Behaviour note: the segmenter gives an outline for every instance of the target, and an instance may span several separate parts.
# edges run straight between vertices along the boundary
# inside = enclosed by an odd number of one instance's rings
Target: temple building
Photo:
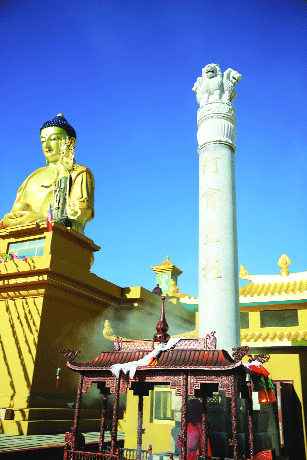
[[[275,275],[249,275],[244,266],[240,267],[240,277],[249,283],[240,288],[240,316],[241,346],[248,346],[250,354],[255,355],[259,354],[270,355],[270,359],[265,365],[273,381],[278,401],[275,408],[275,415],[269,414],[266,406],[260,406],[254,398],[254,409],[260,428],[257,436],[261,438],[263,448],[272,448],[272,438],[276,438],[274,442],[278,444],[280,454],[288,455],[295,444],[302,454],[306,451],[307,383],[307,272],[289,273],[290,259],[284,254],[279,258],[280,273]],[[180,406],[170,388],[162,385],[160,388],[156,387],[144,401],[144,424],[145,430],[144,439],[148,443],[163,424],[165,436],[160,437],[161,451],[174,451],[175,443],[173,433],[180,417]],[[171,334],[172,337],[198,338],[198,298],[181,292],[177,284],[171,289],[165,289],[165,297],[171,303],[182,306],[195,314],[195,327],[182,334]],[[136,442],[134,426],[134,422],[130,415],[137,411],[137,399],[128,391],[127,406],[121,425],[122,429],[128,434],[126,447],[133,447]],[[167,257],[165,261],[151,268],[156,272],[164,270],[170,273],[174,266]],[[267,431],[268,427],[264,421],[266,416],[268,420],[275,417],[278,430],[273,433]],[[116,334],[120,334],[120,330],[114,327]],[[114,334],[109,338],[114,340]],[[161,277],[157,281],[164,281]]]
[[[81,349],[83,359],[89,359],[98,352],[109,349],[112,344],[102,335],[106,318],[123,334],[148,339],[147,323],[150,331],[160,313],[161,297],[139,286],[123,288],[101,278],[91,272],[94,255],[100,248],[91,240],[80,233],[53,221],[52,232],[48,231],[45,223],[36,223],[0,230],[0,254],[11,254],[14,258],[0,262],[0,361],[1,383],[0,406],[0,431],[6,434],[36,434],[65,432],[71,427],[74,411],[71,404],[75,399],[76,384],[75,377],[66,369],[65,360],[59,360],[59,348]],[[195,315],[178,302],[166,301],[170,326],[175,333],[181,333],[194,327]],[[96,408],[93,400],[85,401],[82,430],[99,432],[100,410]],[[136,332],[134,322],[135,317],[144,325]],[[104,335],[113,334],[109,327],[105,327]]]
[[[182,270],[178,269],[174,264],[170,262],[168,254],[166,260],[156,266],[151,266],[152,270],[156,273],[156,281],[162,291],[163,295],[168,294],[174,294],[179,291],[177,284],[178,276],[182,274]]]
[[[161,293],[165,298],[168,327],[172,339],[181,339],[183,345],[164,355],[166,370],[174,365],[178,382],[177,395],[170,375],[163,381],[163,373],[154,372],[155,385],[142,395],[142,379],[129,391],[121,406],[116,402],[116,419],[118,429],[125,432],[125,448],[140,449],[139,438],[142,434],[145,449],[155,440],[154,452],[178,453],[178,435],[181,443],[187,444],[181,434],[182,414],[187,411],[181,397],[200,396],[201,385],[215,382],[208,394],[208,417],[215,437],[226,454],[230,444],[235,445],[234,451],[244,451],[244,446],[251,442],[251,415],[244,402],[236,410],[237,389],[233,380],[233,369],[238,367],[245,399],[251,400],[244,368],[248,357],[236,365],[230,350],[238,350],[239,345],[249,347],[249,353],[267,361],[266,367],[274,383],[278,402],[260,407],[253,394],[258,450],[275,449],[278,454],[290,457],[293,448],[302,459],[306,451],[307,345],[307,272],[291,274],[289,270],[290,260],[285,254],[279,259],[280,275],[253,276],[241,265],[240,276],[249,283],[238,290],[238,280],[234,162],[236,132],[235,127],[235,112],[232,103],[236,96],[235,86],[243,76],[231,69],[226,70],[223,77],[218,64],[208,64],[193,87],[200,105],[198,112],[198,134],[200,167],[199,298],[179,291],[178,278],[183,272],[168,259],[151,267],[156,275],[156,287],[153,292],[138,286],[123,288],[97,276],[91,270],[95,253],[101,248],[84,235],[85,226],[94,216],[94,178],[90,169],[75,163],[76,132],[61,113],[40,127],[40,137],[46,165],[33,172],[19,188],[12,209],[0,220],[0,432],[7,434],[36,434],[68,432],[73,424],[77,386],[80,401],[82,392],[86,393],[86,383],[97,383],[95,374],[83,375],[78,385],[78,369],[101,367],[96,357],[103,359],[111,349],[110,363],[122,345],[129,351],[134,341],[133,358],[143,358],[144,350],[139,351],[140,342],[148,340],[146,351],[153,350],[152,329],[160,315]],[[73,444],[77,442],[79,432],[100,431],[102,398],[98,391],[119,395],[121,377],[117,380],[118,392],[108,391],[116,379],[105,378],[109,371],[109,364],[103,371],[103,384],[88,392],[76,410],[80,423],[73,433]],[[59,353],[60,348],[65,355],[81,356],[73,374]],[[235,420],[234,439],[229,443],[229,412]],[[142,420],[136,432],[135,412],[142,412]],[[110,427],[110,411],[104,406],[107,429]],[[179,392],[180,379],[187,380],[183,394]],[[197,373],[202,361],[205,372],[201,378]],[[142,411],[137,399],[133,392],[142,398]],[[226,393],[224,377],[229,380]],[[190,361],[191,349],[196,357]],[[229,377],[223,374],[227,366]],[[145,379],[151,373],[146,368]],[[191,391],[192,378],[196,384]],[[201,320],[198,324],[198,305]],[[112,449],[115,454],[115,440]]]

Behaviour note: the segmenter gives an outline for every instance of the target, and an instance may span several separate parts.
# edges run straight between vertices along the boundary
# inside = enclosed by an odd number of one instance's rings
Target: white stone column
[[[199,146],[198,150],[199,158],[199,337],[204,337],[212,331],[216,331],[217,347],[227,349],[240,346],[239,299],[236,206],[234,156],[236,150],[235,143],[236,136],[235,123],[235,111],[232,102],[236,95],[235,84],[242,79],[241,75],[229,68],[223,76],[217,64],[210,64],[203,69],[203,76],[198,79],[193,89],[196,94],[200,106],[197,119],[198,130],[197,137]]]

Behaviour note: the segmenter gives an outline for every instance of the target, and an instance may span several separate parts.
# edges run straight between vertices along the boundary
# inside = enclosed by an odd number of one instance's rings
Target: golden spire
[[[291,261],[287,255],[285,254],[283,254],[279,259],[278,264],[280,268],[281,266],[280,276],[285,277],[289,276],[289,272],[288,267],[291,263]]]

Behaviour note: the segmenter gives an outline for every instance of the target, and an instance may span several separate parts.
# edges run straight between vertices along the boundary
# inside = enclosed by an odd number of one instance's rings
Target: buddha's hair
[[[55,126],[61,128],[65,131],[68,136],[68,138],[74,137],[76,140],[76,133],[74,128],[70,125],[62,114],[59,114],[51,120],[47,121],[43,124],[42,124],[40,128],[40,132],[45,128]]]

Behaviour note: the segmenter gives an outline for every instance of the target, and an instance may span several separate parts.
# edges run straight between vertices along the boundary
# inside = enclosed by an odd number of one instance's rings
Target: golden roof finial
[[[105,338],[107,338],[111,336],[111,337],[113,336],[113,332],[110,321],[108,320],[106,320],[104,325],[103,334]]]
[[[240,270],[239,275],[241,279],[249,279],[248,276],[248,272],[244,266],[242,265],[240,265]]]
[[[167,257],[166,260],[169,260],[169,255],[167,253]]]
[[[59,116],[63,117],[65,116],[61,113],[60,113],[56,116],[61,117]]]
[[[291,261],[287,255],[285,254],[283,254],[279,259],[278,264],[280,268],[281,266],[280,276],[285,277],[289,276],[289,272],[288,267],[291,263]]]

